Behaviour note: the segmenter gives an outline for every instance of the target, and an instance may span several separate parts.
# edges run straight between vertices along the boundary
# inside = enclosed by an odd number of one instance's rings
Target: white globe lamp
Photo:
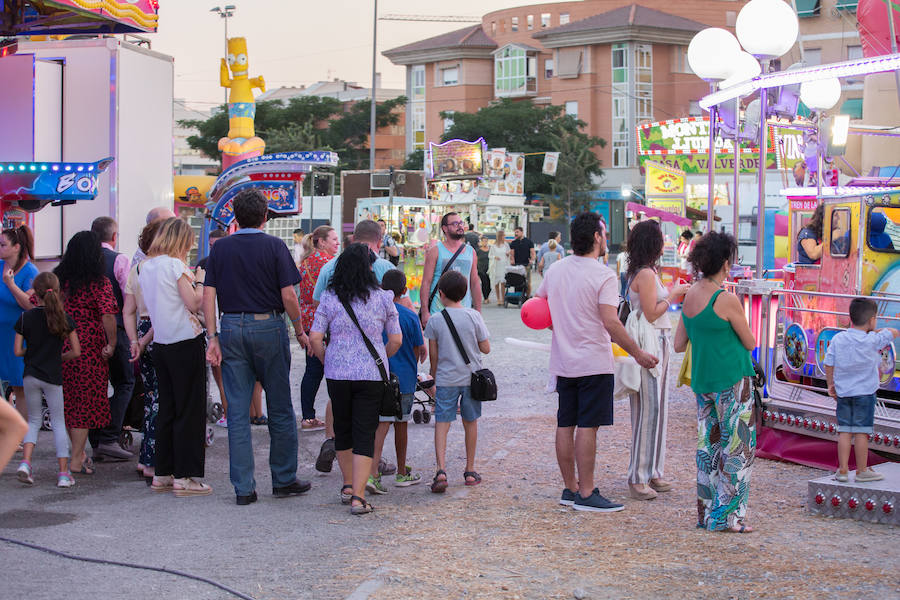
[[[749,53],[741,51],[733,64],[733,71],[730,76],[719,84],[720,89],[724,89],[745,81],[749,80],[761,74],[761,68],[757,59]]]
[[[697,33],[692,39],[688,48],[688,61],[692,71],[701,79],[712,82],[727,79],[732,73],[735,63],[740,52],[740,46],[736,38],[729,32],[720,28],[707,28]]]
[[[796,42],[799,30],[798,18],[791,5],[783,0],[751,0],[741,10],[737,17],[735,28],[738,40],[746,51],[759,59],[767,60],[779,57],[788,52]]]
[[[840,99],[841,95],[841,86],[840,81],[836,78],[827,79],[807,82],[802,83],[800,87],[800,97],[804,104],[811,109],[818,110],[826,110],[830,109],[836,105]]]

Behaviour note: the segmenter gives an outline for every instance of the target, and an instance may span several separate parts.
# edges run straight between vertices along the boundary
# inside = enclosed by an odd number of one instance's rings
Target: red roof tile
[[[448,48],[478,48],[495,49],[497,45],[484,31],[481,25],[475,25],[402,46],[382,52],[386,57],[392,54],[432,50]]]
[[[569,23],[561,26],[536,33],[532,36],[537,39],[558,34],[628,27],[646,27],[692,31],[699,31],[709,26],[689,19],[634,4],[607,12]]]

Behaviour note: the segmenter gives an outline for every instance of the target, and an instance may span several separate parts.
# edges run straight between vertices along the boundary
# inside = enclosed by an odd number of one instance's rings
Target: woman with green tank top
[[[736,240],[730,234],[709,232],[696,243],[688,259],[695,271],[704,276],[686,293],[681,321],[675,334],[674,347],[677,352],[684,352],[689,340],[691,344],[691,386],[696,395],[698,406],[698,447],[696,460],[698,469],[698,527],[713,531],[749,532],[753,529],[744,523],[747,514],[751,468],[755,456],[756,438],[751,381],[754,371],[750,352],[756,344],[737,296],[721,289],[737,250]]]

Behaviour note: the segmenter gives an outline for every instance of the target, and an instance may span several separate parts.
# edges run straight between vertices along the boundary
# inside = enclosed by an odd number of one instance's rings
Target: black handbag
[[[471,395],[473,400],[482,401],[493,401],[497,399],[497,387],[494,374],[488,369],[480,369],[472,372],[470,381]],[[471,367],[471,362],[464,348],[458,333],[446,309],[441,312],[458,349],[461,354],[466,365]]]
[[[379,411],[379,415],[385,417],[392,417],[398,420],[402,418],[402,411],[400,385],[399,380],[395,374],[389,374],[385,367],[384,362],[361,327],[353,310],[348,302],[342,301],[343,307],[359,331],[368,350],[378,367],[382,379],[383,389]]]

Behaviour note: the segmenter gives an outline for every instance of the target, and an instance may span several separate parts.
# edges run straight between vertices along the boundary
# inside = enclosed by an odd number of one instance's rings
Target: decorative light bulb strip
[[[707,111],[711,107],[739,97],[747,96],[763,88],[769,89],[782,86],[826,79],[866,75],[875,73],[900,70],[900,53],[814,66],[765,74],[712,93],[701,99],[699,105]]]

